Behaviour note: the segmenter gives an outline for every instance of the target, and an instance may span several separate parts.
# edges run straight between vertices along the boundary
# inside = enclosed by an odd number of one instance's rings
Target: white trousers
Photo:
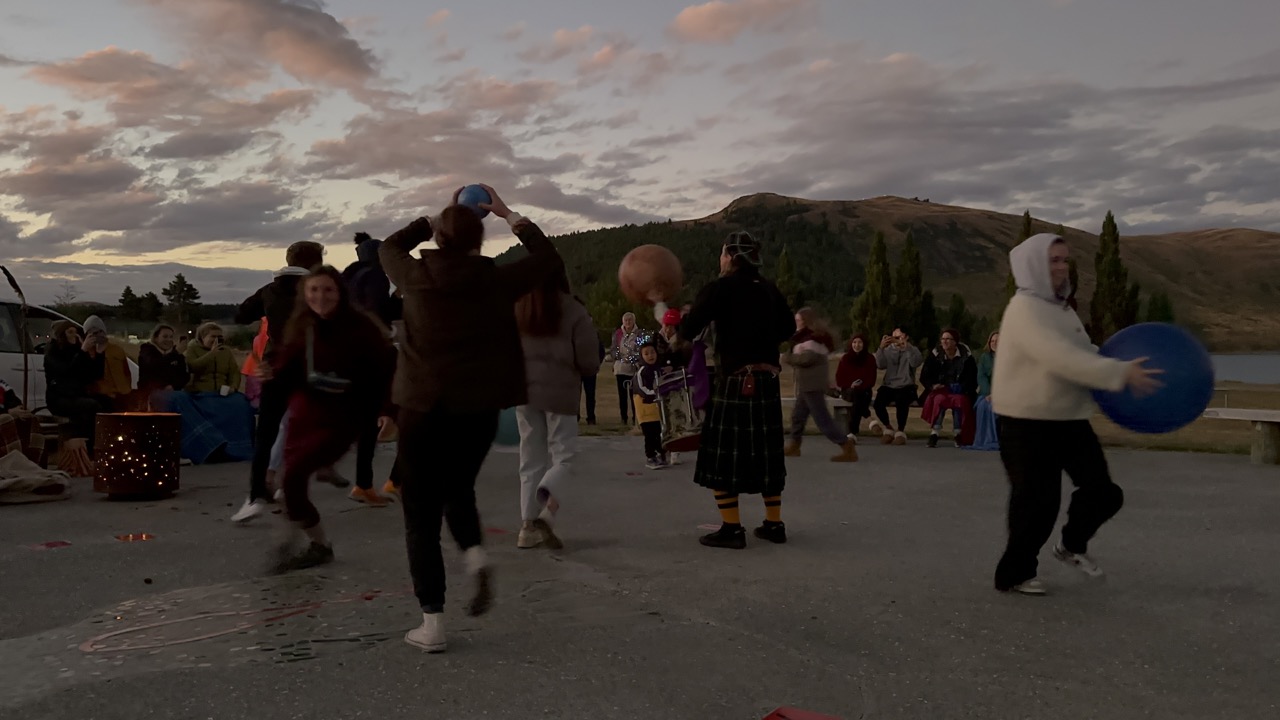
[[[523,521],[536,520],[549,499],[554,496],[557,502],[563,505],[563,493],[569,483],[578,446],[578,423],[575,415],[564,415],[537,410],[529,406],[520,406],[515,410],[520,439],[520,461],[519,465],[521,513]]]

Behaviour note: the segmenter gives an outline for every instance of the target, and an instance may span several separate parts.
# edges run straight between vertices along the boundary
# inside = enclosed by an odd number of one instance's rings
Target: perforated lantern
[[[165,497],[178,490],[181,459],[181,416],[175,413],[140,413],[98,414],[96,421],[94,490],[111,496]]]

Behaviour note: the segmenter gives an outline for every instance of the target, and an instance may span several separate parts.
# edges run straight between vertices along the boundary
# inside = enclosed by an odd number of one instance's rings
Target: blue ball
[[[1168,433],[1188,425],[1202,415],[1213,397],[1215,380],[1213,365],[1209,353],[1200,342],[1185,329],[1166,323],[1143,323],[1123,329],[1105,342],[1100,349],[1101,355],[1122,360],[1133,360],[1147,356],[1146,366],[1165,371],[1158,378],[1165,385],[1150,396],[1138,398],[1127,388],[1119,392],[1093,391],[1094,399],[1106,416],[1119,425],[1137,433],[1152,434]]]
[[[489,214],[488,210],[479,207],[480,203],[488,204],[492,202],[491,196],[484,188],[477,184],[473,184],[465,187],[459,195],[458,200],[459,204],[470,208],[476,213],[479,218],[483,219]]]

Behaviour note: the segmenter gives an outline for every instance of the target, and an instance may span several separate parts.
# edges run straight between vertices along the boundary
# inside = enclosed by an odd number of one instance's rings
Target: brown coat
[[[514,216],[513,231],[530,253],[526,258],[499,267],[492,258],[435,250],[424,250],[420,259],[409,254],[417,245],[430,239],[431,229],[424,223],[409,226],[386,238],[378,252],[383,268],[404,298],[404,335],[399,339],[401,355],[393,384],[393,401],[397,406],[426,413],[436,408],[454,412],[497,410],[527,403],[525,364],[514,312],[514,301],[531,291],[544,277],[560,268],[563,262],[554,246],[534,223]]]

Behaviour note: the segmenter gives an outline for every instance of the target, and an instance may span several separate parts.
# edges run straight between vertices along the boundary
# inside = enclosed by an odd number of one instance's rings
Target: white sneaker
[[[283,488],[278,488],[274,493],[273,498],[276,502],[280,502],[284,500],[284,493]]]
[[[522,526],[518,534],[517,547],[520,549],[529,549],[534,548],[542,543],[542,534],[540,530],[530,525],[526,526]]]
[[[1064,563],[1076,568],[1088,576],[1094,578],[1098,578],[1104,576],[1102,569],[1090,558],[1086,555],[1072,553],[1068,551],[1059,543],[1053,547],[1052,552],[1055,558]]]
[[[424,613],[422,625],[407,632],[404,637],[405,643],[430,653],[439,653],[446,650],[446,642],[443,624],[443,613],[430,614]]]
[[[231,521],[237,523],[245,523],[263,514],[267,511],[267,504],[261,500],[246,500],[243,506],[231,517]]]
[[[668,461],[670,465],[681,465],[680,453],[673,452],[669,454],[669,459]]]
[[[1047,590],[1044,586],[1038,579],[1033,578],[1009,589],[1012,591],[1025,595],[1038,596],[1042,596],[1047,594]]]

